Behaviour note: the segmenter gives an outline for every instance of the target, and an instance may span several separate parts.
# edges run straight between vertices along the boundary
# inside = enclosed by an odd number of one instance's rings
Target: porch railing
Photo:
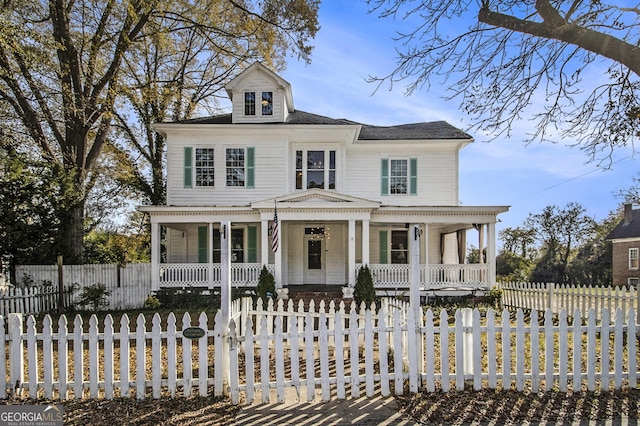
[[[160,287],[212,287],[219,286],[221,282],[221,271],[220,264],[192,263],[167,263],[158,265],[160,269],[159,274]],[[261,270],[263,265],[260,263],[231,264],[231,285],[234,287],[253,287],[257,285]],[[267,268],[273,275],[274,271],[274,265],[267,265]]]
[[[420,275],[421,289],[426,290],[450,288],[480,289],[489,288],[488,264],[431,264],[420,266]],[[220,264],[166,263],[159,266],[160,287],[215,287],[220,285],[221,279]],[[376,288],[397,289],[410,287],[409,264],[371,264],[370,267]],[[262,263],[239,263],[231,265],[231,283],[233,287],[253,287],[257,285],[262,267]],[[268,265],[267,269],[274,275],[275,269],[274,265]],[[356,264],[356,274],[362,265]]]
[[[489,288],[490,284],[488,280],[488,264],[429,264],[420,266],[420,277],[421,289],[426,290],[450,288],[460,289],[458,288],[482,289]],[[410,284],[410,266],[406,264],[369,264],[375,288],[408,288]],[[356,274],[362,265],[356,263]]]

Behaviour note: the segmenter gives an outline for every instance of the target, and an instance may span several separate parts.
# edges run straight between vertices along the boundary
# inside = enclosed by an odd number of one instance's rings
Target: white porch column
[[[275,272],[274,276],[276,289],[283,289],[282,274],[282,254],[283,252],[282,237],[284,229],[284,223],[279,217],[278,222],[278,234],[277,232],[278,246],[277,250],[275,253]]]
[[[355,263],[355,256],[356,252],[355,241],[355,220],[350,219],[348,223],[348,283],[349,287],[355,287],[356,278]]]
[[[229,327],[231,304],[231,247],[230,243],[231,221],[222,221],[220,224],[220,239],[221,251],[220,255],[221,277],[221,301],[220,316],[223,346],[222,367],[223,374],[222,381],[223,385],[222,390],[225,395],[229,382],[229,355],[228,339]],[[220,396],[219,390],[216,386],[216,396]]]
[[[269,223],[268,219],[262,219],[261,222],[261,261],[262,265],[266,266],[268,265],[270,244],[269,243],[269,238],[268,234],[269,228]]]
[[[487,250],[488,276],[487,279],[489,284],[489,288],[494,288],[496,281],[496,240],[495,223],[490,223],[487,225],[488,229]]]
[[[479,235],[479,263],[482,264],[484,263],[484,259],[483,252],[485,239],[485,235],[484,229],[485,231],[485,226],[484,224],[480,224],[478,229]]]
[[[418,224],[411,224],[409,230],[410,281],[410,306],[414,313],[416,319],[420,318],[420,268],[420,250],[421,232]]]
[[[213,237],[214,227],[212,223],[207,223],[207,232],[208,238],[206,246],[207,248],[207,274],[208,288],[213,289],[215,285],[214,281],[213,264]]]
[[[151,288],[152,292],[157,292],[159,289],[159,270],[161,247],[160,248],[161,239],[159,234],[160,230],[160,227],[157,221],[152,216],[151,220]]]
[[[424,290],[429,290],[431,287],[430,273],[429,266],[429,226],[427,223],[423,224],[424,229],[421,241],[424,241],[423,246],[421,247],[424,251],[425,264],[424,265],[424,279],[423,286]]]
[[[370,220],[362,220],[361,250],[362,256],[362,265],[369,265],[370,261]]]

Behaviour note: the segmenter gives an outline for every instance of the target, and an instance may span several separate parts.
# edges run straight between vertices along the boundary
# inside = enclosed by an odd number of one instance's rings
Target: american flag
[[[273,253],[277,252],[278,248],[278,231],[279,233],[278,225],[277,208],[274,204],[274,217],[272,231],[272,239],[271,246]]]

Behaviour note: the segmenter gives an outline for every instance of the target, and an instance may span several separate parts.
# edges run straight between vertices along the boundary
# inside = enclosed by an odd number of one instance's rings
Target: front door
[[[325,244],[324,235],[318,232],[319,228],[308,228],[305,230],[304,253],[304,284],[325,284]],[[314,230],[316,232],[310,232],[310,230]]]

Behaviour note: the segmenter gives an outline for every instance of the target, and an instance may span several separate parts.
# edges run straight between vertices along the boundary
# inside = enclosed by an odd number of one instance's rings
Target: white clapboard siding
[[[130,321],[125,314],[117,325],[109,314],[102,322],[94,314],[85,325],[80,315],[72,319],[59,317],[57,333],[52,332],[53,319],[46,315],[39,330],[34,317],[12,317],[5,332],[5,318],[0,316],[0,396],[4,398],[16,392],[25,397],[43,397],[48,399],[133,397],[158,399],[162,396],[228,394],[236,405],[244,392],[248,404],[258,397],[263,403],[286,402],[288,387],[294,388],[300,401],[340,399],[372,396],[378,391],[384,395],[403,393],[406,382],[411,392],[460,389],[471,382],[475,391],[484,388],[540,391],[555,389],[565,392],[585,386],[590,390],[606,390],[637,386],[639,345],[636,310],[597,313],[593,308],[583,314],[578,308],[570,316],[563,309],[556,317],[550,308],[540,315],[535,309],[527,320],[522,310],[517,310],[514,321],[506,308],[499,315],[491,309],[484,316],[476,309],[469,315],[456,310],[452,324],[447,311],[441,310],[438,325],[431,309],[415,319],[411,310],[359,310],[354,303],[348,312],[342,307],[334,312],[320,303],[318,311],[302,312],[271,303],[261,311],[250,304],[240,303],[234,309],[244,306],[253,313],[236,314],[229,324],[223,324],[221,312],[217,314],[210,331],[206,314],[199,315],[197,326],[205,330],[205,336],[192,340],[183,336],[181,331],[192,326],[190,313],[183,314],[180,327],[173,313],[163,322],[157,313],[148,324],[143,314]],[[387,360],[392,346],[393,350],[392,365]],[[261,367],[256,376],[255,363]],[[208,369],[214,365],[213,378]],[[239,324],[240,318],[246,318],[245,324]]]

